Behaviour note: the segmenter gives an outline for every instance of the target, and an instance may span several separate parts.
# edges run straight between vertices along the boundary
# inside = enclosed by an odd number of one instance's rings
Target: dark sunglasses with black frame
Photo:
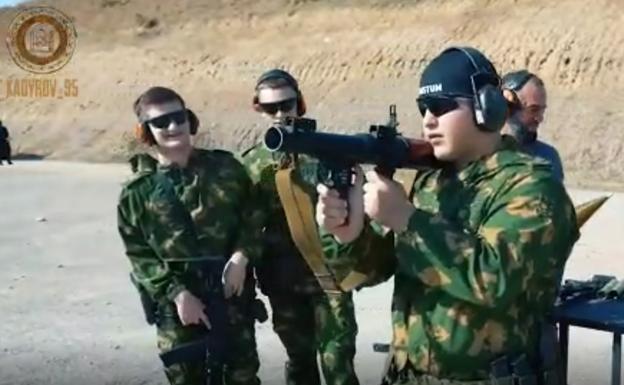
[[[260,108],[266,113],[271,115],[275,115],[279,111],[283,112],[283,113],[291,111],[295,107],[297,99],[298,98],[294,97],[277,102],[273,103],[259,103]]]
[[[144,122],[150,125],[156,129],[167,129],[172,121],[177,125],[182,125],[187,121],[188,117],[186,110],[180,110],[172,112],[150,119]]]
[[[416,99],[419,111],[424,118],[427,110],[429,110],[434,117],[439,117],[460,107],[458,100],[454,97],[450,96],[435,95],[437,96],[422,96]]]

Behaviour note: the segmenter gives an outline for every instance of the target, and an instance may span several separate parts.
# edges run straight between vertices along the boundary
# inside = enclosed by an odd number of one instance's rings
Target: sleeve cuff
[[[166,293],[166,298],[171,301],[174,301],[177,296],[183,291],[187,290],[185,286],[183,284],[179,283],[174,283],[169,286],[169,287]]]
[[[247,258],[249,266],[257,266],[260,260],[262,253],[262,249],[260,246],[246,245],[240,245],[235,248],[232,252],[240,252]],[[259,240],[258,244],[262,243]]]
[[[406,228],[402,231],[397,233],[397,236],[402,237],[400,236],[407,235],[413,232],[420,232],[423,228],[427,228],[431,226],[432,214],[426,212],[417,208],[416,208],[411,215],[408,220]]]

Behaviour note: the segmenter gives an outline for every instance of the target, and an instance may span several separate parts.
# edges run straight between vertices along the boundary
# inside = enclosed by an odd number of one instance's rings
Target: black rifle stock
[[[207,361],[209,341],[209,337],[204,337],[204,338],[186,343],[175,346],[174,348],[159,355],[161,360],[166,367],[180,363],[187,363]]]

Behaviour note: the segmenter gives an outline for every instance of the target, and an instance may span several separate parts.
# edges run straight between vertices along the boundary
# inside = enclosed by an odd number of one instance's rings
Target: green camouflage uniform
[[[242,219],[250,217],[245,203],[250,200],[251,183],[245,169],[231,154],[223,151],[210,151],[194,149],[185,168],[159,166],[155,159],[145,154],[135,156],[131,161],[135,177],[123,186],[118,205],[118,228],[136,279],[158,305],[157,335],[159,348],[163,353],[182,343],[205,337],[207,332],[203,326],[184,326],[180,323],[173,298],[185,289],[200,298],[213,294],[215,298],[224,298],[220,280],[223,265],[234,250],[242,250],[250,259],[257,258],[260,252],[258,245],[260,232],[247,225]],[[259,365],[255,342],[254,320],[250,308],[255,296],[253,276],[250,271],[243,296],[225,301],[223,326],[226,330],[225,384],[260,384],[256,375]],[[165,372],[171,384],[205,384],[205,364],[173,364]],[[208,308],[207,317],[213,321],[219,318]]]
[[[579,235],[573,206],[564,188],[552,175],[550,166],[519,152],[508,137],[504,137],[501,148],[492,155],[470,164],[458,173],[449,169],[424,171],[417,175],[411,200],[416,208],[405,231],[396,235],[391,232],[382,237],[380,227],[373,222],[353,243],[339,246],[329,234],[322,235],[327,258],[340,258],[354,262],[359,258],[376,259],[380,268],[367,285],[373,285],[394,276],[395,284],[392,309],[393,336],[391,361],[384,383],[397,384],[421,384],[420,378],[431,377],[466,381],[488,379],[491,362],[505,354],[510,358],[525,353],[532,364],[538,362],[538,344],[540,325],[553,305],[565,263]]]
[[[257,206],[264,215],[259,222],[264,229],[265,251],[256,271],[262,291],[269,297],[271,303],[273,327],[286,349],[288,357],[285,371],[286,385],[320,385],[317,363],[317,351],[320,355],[321,367],[327,385],[351,385],[358,384],[353,365],[357,327],[351,293],[333,294],[324,293],[314,275],[292,241],[284,212],[278,196],[275,180],[276,169],[283,159],[273,158],[272,154],[262,146],[258,145],[243,154],[242,159],[255,185],[254,195]],[[316,162],[300,159],[298,166],[299,175],[306,181],[310,194],[314,194],[316,170]]]

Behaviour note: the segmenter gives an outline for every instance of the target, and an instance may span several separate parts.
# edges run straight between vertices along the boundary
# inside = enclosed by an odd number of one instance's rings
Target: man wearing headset
[[[445,162],[447,166],[418,172],[407,194],[400,184],[373,171],[364,174],[359,170],[347,204],[336,191],[318,185],[317,221],[321,229],[327,258],[342,258],[346,263],[361,258],[386,262],[387,269],[369,281],[371,285],[394,276],[391,355],[383,384],[476,385],[557,384],[555,367],[541,365],[539,344],[541,325],[554,303],[561,273],[578,235],[574,208],[562,185],[552,177],[550,167],[543,161],[520,152],[514,140],[500,134],[506,118],[507,106],[499,86],[499,78],[492,63],[476,49],[454,47],[444,51],[426,67],[421,77],[418,107],[423,117],[424,138],[432,145],[436,158]]]
[[[564,174],[559,152],[552,146],[538,139],[538,128],[544,118],[547,96],[543,81],[535,74],[524,69],[506,74],[502,80],[503,94],[509,103],[510,113],[507,123],[510,133],[519,143],[523,151],[534,156],[540,157],[550,162],[553,168],[553,174],[563,182]]]
[[[158,348],[163,355],[187,343],[208,339],[209,363],[204,354],[183,359],[166,367],[165,373],[171,385],[206,385],[210,371],[210,384],[243,385],[260,385],[257,375],[259,364],[256,348],[253,309],[255,283],[249,266],[260,253],[259,243],[260,233],[255,224],[250,222],[252,184],[245,169],[230,152],[218,150],[205,150],[193,147],[191,136],[197,133],[199,121],[178,93],[166,87],[152,87],[141,94],[134,104],[134,111],[139,121],[135,129],[137,138],[154,150],[153,155],[146,153],[134,155],[130,161],[134,175],[124,186],[120,194],[118,206],[118,229],[132,269],[132,278],[141,295],[148,322],[156,326]]]
[[[273,327],[286,349],[288,360],[285,365],[285,381],[287,385],[321,385],[317,361],[318,354],[326,385],[357,385],[358,381],[353,366],[357,329],[351,293],[325,292],[292,239],[283,207],[278,194],[275,178],[277,170],[295,161],[287,155],[271,154],[263,145],[258,144],[242,154],[242,159],[256,187],[254,194],[260,212],[264,212],[264,253],[256,272],[262,292],[269,297],[272,309]],[[286,71],[274,69],[263,73],[256,83],[253,100],[254,109],[262,114],[268,122],[280,122],[287,117],[302,117],[305,113],[305,103],[296,79]],[[312,159],[300,157],[295,164],[296,170],[308,184],[310,191],[314,193],[316,165]]]

